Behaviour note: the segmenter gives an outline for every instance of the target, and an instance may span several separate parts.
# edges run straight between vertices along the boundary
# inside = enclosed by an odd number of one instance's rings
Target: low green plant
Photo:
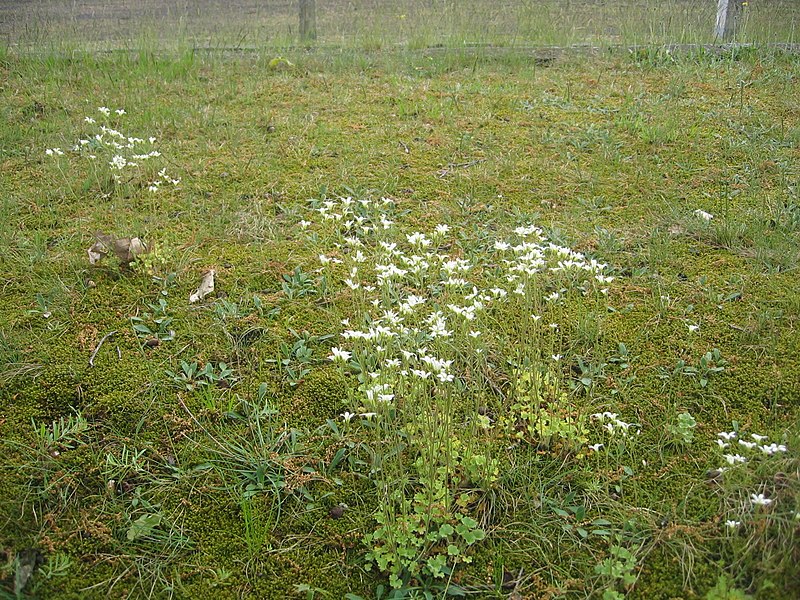
[[[502,419],[503,423],[516,439],[523,440],[549,451],[580,451],[588,441],[588,418],[579,412],[570,400],[568,394],[560,388],[557,377],[549,370],[543,367],[533,366],[516,371],[514,384],[510,394],[512,402],[507,416]]]
[[[73,449],[78,445],[84,444],[83,434],[89,429],[88,421],[79,413],[65,417],[61,417],[50,424],[41,423],[37,426],[34,422],[34,429],[41,451],[52,453]]]
[[[173,385],[179,389],[191,392],[204,387],[216,385],[229,388],[236,382],[236,378],[227,364],[222,362],[218,363],[208,362],[201,368],[197,361],[189,362],[181,360],[179,364],[180,370],[176,371],[166,370],[165,373]]]
[[[146,340],[156,340],[159,342],[165,342],[174,340],[175,332],[172,326],[174,318],[168,315],[168,304],[165,298],[160,298],[157,304],[146,304],[150,311],[143,312],[141,316],[131,317],[132,326],[134,331],[139,338]]]
[[[690,445],[694,438],[694,431],[697,423],[693,416],[688,412],[683,412],[677,415],[676,422],[667,424],[667,429],[672,435],[675,442],[679,444]]]
[[[698,385],[702,388],[706,387],[713,376],[724,371],[729,362],[722,357],[719,349],[715,348],[701,356],[696,366],[688,363],[684,359],[679,359],[676,363],[671,374],[676,375],[682,375],[690,377],[696,380]]]
[[[635,570],[637,561],[635,555],[627,548],[617,545],[612,545],[609,550],[610,556],[595,566],[595,573],[602,576],[609,582],[603,593],[603,600],[622,600],[625,595],[618,590],[619,585],[626,591],[636,582]]]
[[[325,287],[325,282],[324,278],[315,278],[311,274],[307,273],[298,265],[292,273],[282,275],[281,289],[288,300],[292,300],[312,295],[317,295],[323,292]]]
[[[753,600],[752,596],[737,588],[734,581],[725,574],[721,574],[718,578],[716,585],[707,592],[705,596],[705,600]]]

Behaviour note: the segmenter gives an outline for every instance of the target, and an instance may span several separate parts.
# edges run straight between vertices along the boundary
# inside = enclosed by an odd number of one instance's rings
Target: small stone
[[[502,583],[501,585],[504,590],[508,590],[516,588],[516,579],[515,574],[504,569],[502,577]]]
[[[720,480],[723,472],[717,469],[713,469],[706,472],[705,477],[706,475],[706,483],[709,485],[713,485],[718,484]]]
[[[156,347],[160,345],[160,341],[157,337],[153,337],[148,339],[145,341],[145,346],[151,348]]]
[[[346,509],[346,505],[340,504],[330,509],[329,514],[328,512],[329,517],[335,519],[339,519],[343,516]]]

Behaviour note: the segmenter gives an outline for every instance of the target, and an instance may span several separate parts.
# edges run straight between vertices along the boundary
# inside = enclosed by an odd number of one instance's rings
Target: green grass
[[[464,590],[475,597],[630,598],[717,598],[727,586],[761,599],[797,596],[798,469],[799,271],[797,56],[758,48],[682,54],[650,49],[591,58],[566,54],[543,66],[518,53],[412,52],[284,53],[292,64],[270,68],[274,53],[235,59],[189,53],[169,58],[155,52],[32,56],[9,49],[1,58],[0,305],[0,430],[5,443],[0,482],[0,593],[6,596],[62,598],[105,597],[375,597],[392,582],[409,598]],[[352,265],[367,285],[384,239],[410,254],[412,232],[432,233],[440,222],[451,228],[428,248],[475,265],[465,276],[486,294],[495,286],[508,291],[467,322],[447,306],[469,306],[471,289],[445,286],[438,271],[372,292],[345,286]],[[397,308],[411,293],[427,297],[421,313],[404,314],[406,327],[421,327],[435,305],[445,314],[452,337],[403,341],[402,347],[451,360],[452,383],[402,376],[376,359],[402,356],[396,346],[341,338],[343,330],[364,328],[381,313],[369,303],[380,290],[381,308]],[[521,242],[515,227],[537,224],[549,240],[607,264],[604,282],[553,271],[534,276],[520,297],[496,241]],[[119,173],[68,149],[95,129],[83,119],[109,106],[109,124],[130,136],[153,137],[160,156]],[[352,248],[343,221],[325,220],[316,208],[346,196],[373,202],[360,215],[377,225],[381,212],[396,225],[359,234],[366,246]],[[100,233],[143,239],[150,249],[127,266],[111,255],[91,266],[86,252]],[[770,457],[738,446],[720,450],[717,433],[735,430],[747,441],[754,432],[788,448]],[[187,300],[209,268],[216,269],[216,292],[194,305]],[[181,184],[147,189],[162,167]],[[752,457],[721,475],[725,451]],[[345,363],[328,361],[332,346],[354,353]],[[343,419],[344,413],[376,412],[376,417]],[[773,504],[754,505],[750,494],[764,494]],[[321,265],[320,253],[344,262]]]
[[[313,48],[360,50],[498,46],[502,47],[667,44],[713,44],[717,4],[705,0],[598,2],[587,0],[508,1],[396,0],[391,2],[327,0],[317,2],[317,39],[310,43]],[[12,2],[0,9],[0,32],[15,46],[37,50],[48,48],[69,51],[77,49],[146,51],[150,49],[200,48],[225,49],[236,52],[309,45],[299,39],[299,11],[297,1],[268,3],[242,0],[232,3],[205,2],[188,5],[182,2],[143,0],[133,5],[117,0],[100,3],[52,1]],[[747,43],[796,43],[800,14],[795,3],[788,0],[761,0],[748,3],[738,23],[736,41]]]

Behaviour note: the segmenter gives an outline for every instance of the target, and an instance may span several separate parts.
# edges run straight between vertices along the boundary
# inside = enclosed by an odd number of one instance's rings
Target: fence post
[[[735,35],[737,23],[741,13],[743,0],[718,0],[715,30],[715,38],[724,41],[728,41]]]
[[[317,36],[316,29],[316,0],[299,0],[299,28],[301,40],[306,41],[315,40]]]

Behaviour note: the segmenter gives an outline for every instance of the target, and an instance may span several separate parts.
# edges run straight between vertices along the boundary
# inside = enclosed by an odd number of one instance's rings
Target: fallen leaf
[[[134,260],[140,255],[146,253],[148,249],[145,243],[139,237],[129,238],[119,238],[106,234],[96,234],[97,241],[87,250],[90,264],[94,265],[103,258],[112,253],[117,257],[122,265],[127,265]]]
[[[211,268],[204,276],[198,289],[190,295],[189,300],[190,303],[194,303],[199,301],[214,291],[214,286],[215,270]]]

